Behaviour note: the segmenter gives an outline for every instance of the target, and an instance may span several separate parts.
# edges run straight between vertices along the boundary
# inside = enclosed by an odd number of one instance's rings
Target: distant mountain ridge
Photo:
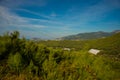
[[[114,30],[116,31],[108,32],[101,31],[95,32],[94,32],[81,33],[74,35],[67,36],[60,38],[63,40],[84,40],[93,39],[104,38],[112,35],[118,33],[120,33],[120,30]]]

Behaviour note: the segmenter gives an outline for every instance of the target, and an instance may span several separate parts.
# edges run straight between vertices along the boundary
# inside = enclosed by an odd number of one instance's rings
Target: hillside
[[[84,46],[84,48],[89,50],[91,48],[95,48],[99,49],[103,51],[102,54],[115,55],[120,55],[120,49],[119,51],[120,47],[120,33],[117,33],[113,35],[106,38],[97,39],[93,40],[89,40]]]
[[[114,55],[118,55],[120,52],[119,48],[120,50],[120,33],[116,32],[113,32],[115,33],[111,36],[110,36],[103,38],[98,39],[86,40],[78,40],[80,41],[72,40],[64,40],[56,41],[50,40],[52,41],[48,40],[50,41],[39,41],[39,43],[46,45],[50,47],[57,48],[57,47],[62,48],[67,47],[72,49],[73,48],[76,50],[83,50],[83,49],[88,51],[89,49],[94,48],[99,49],[103,51],[102,54]]]
[[[93,39],[104,38],[112,35],[116,33],[120,32],[120,30],[116,30],[112,32],[102,32],[104,31],[93,32],[81,33],[74,35],[66,36],[61,38],[61,39],[66,40],[84,40]]]

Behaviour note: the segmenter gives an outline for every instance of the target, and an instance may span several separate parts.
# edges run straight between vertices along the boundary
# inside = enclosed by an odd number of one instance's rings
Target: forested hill
[[[93,32],[81,33],[74,35],[66,36],[61,38],[61,39],[66,40],[86,40],[91,39],[104,38],[112,35],[116,33],[120,32],[120,30],[116,30],[112,32],[102,32],[104,31]]]
[[[102,50],[102,54],[111,55],[116,55],[114,56],[119,55],[120,51],[120,33],[116,32],[118,33],[114,34],[111,36],[104,38],[89,40],[78,40],[80,41],[72,40],[63,40],[57,41],[53,40],[45,41],[39,41],[39,43],[46,45],[50,47],[54,47],[54,48],[58,47],[63,48],[63,47],[74,48],[76,50],[87,50],[87,51],[92,48],[93,48],[97,49]]]
[[[83,46],[87,48],[84,49],[88,49],[88,50],[92,48],[94,48],[99,49],[104,51],[102,52],[103,54],[112,55],[120,55],[120,33],[117,33],[109,37],[105,38],[90,40],[87,41],[89,42],[85,43],[87,44]]]

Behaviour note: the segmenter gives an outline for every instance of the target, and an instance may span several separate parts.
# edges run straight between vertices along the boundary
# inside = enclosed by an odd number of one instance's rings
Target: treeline
[[[58,41],[54,40],[50,40],[46,41],[38,41],[38,43],[45,45],[49,47],[58,48],[68,48],[76,50],[82,50],[84,46],[87,41],[82,41],[84,40],[79,41],[69,40],[62,40]]]
[[[119,61],[115,61],[108,57],[101,56],[97,55],[99,56],[92,55],[88,53],[87,49],[87,47],[85,51],[81,46],[80,50],[67,51],[63,51],[63,50],[59,48],[55,49],[52,47],[51,46],[56,45],[57,43],[52,42],[52,44],[48,46],[48,43],[47,45],[43,45],[43,42],[39,42],[39,43],[33,41],[27,40],[24,38],[19,38],[19,34],[20,35],[18,31],[14,31],[16,32],[8,33],[7,33],[2,36],[0,36],[0,79],[3,80],[115,80],[120,79],[120,63]],[[61,46],[69,47],[70,46],[73,48],[75,46],[71,46],[77,43],[73,42],[72,44],[70,40],[69,44],[65,42],[62,46],[62,43]],[[83,42],[78,42],[79,44],[77,45],[81,45],[84,47]],[[69,46],[65,46],[68,45],[70,45]]]

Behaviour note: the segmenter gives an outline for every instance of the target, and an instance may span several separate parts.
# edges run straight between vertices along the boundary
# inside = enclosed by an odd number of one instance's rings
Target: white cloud
[[[22,11],[33,14],[34,15],[35,15],[48,19],[52,19],[52,16],[51,15],[49,16],[35,12],[25,9],[19,9],[21,8],[15,10],[17,10]]]
[[[111,0],[102,0],[93,5],[92,5],[86,7],[85,5],[84,9],[80,10],[79,9],[78,7],[77,10],[75,6],[75,9],[73,6],[70,10],[69,8],[68,11],[67,16],[64,17],[65,21],[66,19],[71,21],[72,22],[73,21],[75,25],[78,24],[89,24],[89,22],[94,21],[98,21],[104,19],[107,14],[116,9],[120,9],[120,0],[113,0],[115,1]]]
[[[54,12],[53,12],[49,15],[50,16],[39,13],[31,11],[26,9],[22,9],[18,8],[19,9],[14,9],[17,10],[22,11],[33,14],[34,15],[41,16],[39,17],[45,18],[47,19],[43,19],[29,18],[25,18],[24,16],[24,19],[31,21],[33,21],[45,23],[59,25],[66,25],[54,17],[56,17],[58,15]]]
[[[44,28],[48,27],[40,24],[32,24],[31,20],[27,18],[21,17],[16,14],[11,12],[12,11],[8,10],[10,9],[2,6],[0,6],[0,29],[1,27],[0,31],[3,32],[5,32],[7,30],[15,30],[15,29],[19,30],[28,29],[29,31],[29,29],[33,30],[31,29],[35,30],[36,29],[37,30],[43,28]]]
[[[50,16],[52,17],[56,17],[58,15],[54,12],[52,12]]]
[[[44,28],[45,26],[38,24],[33,24],[30,22],[34,20],[33,18],[33,20],[29,18],[21,17],[16,14],[11,12],[9,9],[9,8],[4,7],[0,6],[0,22],[1,26],[5,26],[3,27],[10,26],[16,26],[17,27],[18,26],[23,27],[27,26],[25,27],[34,27],[38,28],[36,27],[40,28]],[[37,21],[39,21],[38,18]]]
[[[7,7],[16,8],[17,7],[24,6],[43,6],[47,5],[47,0],[34,0],[36,1],[30,0],[0,0],[0,5]],[[26,5],[26,4],[27,4],[28,5]]]
[[[24,35],[28,37],[35,37],[50,38],[54,38],[62,35],[63,34],[65,33],[63,32],[67,33],[66,31],[66,27],[63,27],[67,25],[65,24],[64,24],[58,21],[48,20],[40,19],[30,18],[22,17],[12,12],[11,13],[11,9],[1,6],[0,7],[0,29],[1,27],[0,32],[1,35],[4,32],[9,31],[18,30],[20,31],[22,35]],[[41,23],[44,23],[42,26]],[[56,27],[51,26],[53,25]],[[45,25],[48,24],[48,26]],[[59,30],[59,31],[56,30],[60,29]],[[56,25],[58,26],[55,26]],[[51,36],[52,35],[54,36]]]
[[[10,11],[8,8],[1,6],[0,7],[0,19],[1,17],[0,21],[1,25],[6,25],[17,24],[20,25],[18,24],[29,22],[27,21],[15,14],[11,12]]]

